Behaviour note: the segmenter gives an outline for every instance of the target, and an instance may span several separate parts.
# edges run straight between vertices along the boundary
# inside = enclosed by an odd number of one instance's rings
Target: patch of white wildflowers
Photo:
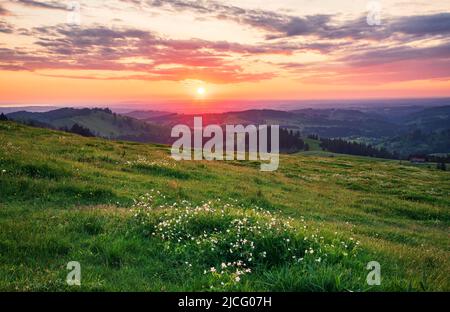
[[[195,262],[199,267],[203,267],[203,274],[211,276],[211,288],[226,288],[241,282],[245,276],[250,274],[257,270],[285,264],[305,265],[304,264],[322,265],[330,259],[335,259],[355,255],[359,242],[352,240],[342,240],[336,235],[331,239],[325,240],[318,230],[311,227],[302,216],[299,220],[282,217],[278,214],[255,206],[251,208],[245,208],[234,200],[230,200],[226,203],[219,199],[195,205],[185,200],[170,204],[166,204],[166,197],[159,192],[153,191],[138,198],[132,208],[134,217],[139,224],[144,227],[144,234],[158,239],[162,241],[166,250],[174,253],[190,267]]]
[[[138,158],[134,160],[129,160],[125,161],[125,165],[133,167],[134,166],[140,166],[145,165],[143,166],[158,167],[165,167],[172,168],[176,167],[176,163],[171,159],[161,159],[155,160],[149,159],[144,156],[138,154]]]

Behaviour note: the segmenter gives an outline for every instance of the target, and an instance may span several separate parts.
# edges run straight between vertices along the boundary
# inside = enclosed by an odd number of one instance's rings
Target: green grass
[[[324,150],[320,147],[320,142],[319,140],[315,140],[310,138],[303,138],[304,142],[308,144],[310,152],[311,151],[320,151]]]
[[[279,170],[273,173],[261,172],[256,162],[176,162],[170,159],[170,151],[164,146],[111,141],[28,127],[3,121],[0,125],[0,290],[51,291],[121,291],[125,290],[144,291],[224,290],[265,291],[450,291],[450,260],[448,231],[450,222],[449,173],[432,168],[411,166],[399,162],[313,152],[281,157]],[[226,245],[237,241],[237,226],[231,221],[248,219],[240,237],[254,243],[254,252],[239,245],[240,256],[230,252]],[[68,261],[80,261],[82,271],[82,285],[69,287],[65,281]],[[374,259],[381,264],[382,286],[368,286],[366,282],[366,264]],[[236,260],[244,259],[251,272],[240,275],[240,281],[236,283]],[[191,211],[206,204],[211,210],[200,210],[198,214],[185,216],[186,207]],[[180,224],[157,230],[159,224],[173,224],[180,219]],[[223,274],[219,274],[223,263],[232,263]],[[273,228],[263,227],[271,222],[272,215],[276,220]],[[261,225],[263,230],[254,230],[255,223]],[[310,256],[306,253],[311,247],[315,252]],[[154,193],[153,199],[141,195]],[[218,272],[210,272],[213,266]]]

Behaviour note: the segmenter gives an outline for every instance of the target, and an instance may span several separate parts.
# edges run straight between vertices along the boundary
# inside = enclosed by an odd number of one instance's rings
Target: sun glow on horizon
[[[197,95],[197,97],[202,98],[204,98],[206,94],[206,89],[203,87],[198,87],[196,91]]]
[[[207,90],[203,87],[199,87],[198,89],[197,87],[197,94],[201,96],[205,95],[206,91]]]

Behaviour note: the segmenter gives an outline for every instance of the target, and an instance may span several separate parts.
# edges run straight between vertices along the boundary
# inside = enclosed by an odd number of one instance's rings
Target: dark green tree
[[[440,170],[446,171],[446,164],[443,162],[439,162],[441,163],[437,163],[437,169]]]
[[[2,112],[0,115],[0,121],[8,121],[8,119]]]
[[[84,127],[76,123],[70,128],[69,132],[81,135],[82,136],[88,137],[92,137],[96,136],[90,131],[90,129]]]

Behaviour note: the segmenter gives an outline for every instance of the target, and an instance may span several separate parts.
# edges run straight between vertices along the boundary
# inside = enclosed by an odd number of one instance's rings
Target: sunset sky
[[[25,105],[86,105],[124,103],[161,103],[173,101],[191,103],[216,101],[222,105],[228,100],[287,100],[421,97],[437,97],[450,96],[450,1],[408,0],[374,1],[381,4],[381,24],[372,26],[367,23],[368,5],[372,0],[222,0],[218,1],[160,0],[80,0],[80,25],[72,24],[78,21],[78,14],[68,10],[69,1],[33,0],[0,1],[0,106]]]

